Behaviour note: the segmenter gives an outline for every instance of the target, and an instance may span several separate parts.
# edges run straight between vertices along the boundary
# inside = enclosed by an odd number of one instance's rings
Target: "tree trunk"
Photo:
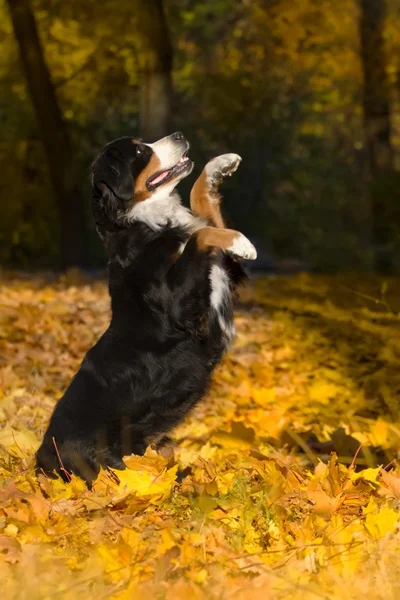
[[[386,71],[386,60],[383,34],[385,15],[385,0],[360,0],[361,12],[360,24],[362,61],[364,78],[364,108],[365,130],[371,174],[384,170],[391,170],[393,166],[393,152],[390,141],[391,128],[390,123],[390,100],[389,86]]]
[[[144,3],[140,0],[136,0],[135,14],[136,18],[136,32],[140,43],[138,48],[140,72],[140,135],[146,141],[153,141],[170,133],[170,123],[172,92],[172,81],[171,77],[173,58],[173,53],[164,9],[163,0],[148,0]]]
[[[61,264],[63,268],[82,264],[85,235],[85,217],[83,200],[79,189],[76,170],[74,164],[71,145],[66,126],[60,111],[49,71],[45,62],[34,15],[29,0],[8,0],[15,36],[17,40],[21,59],[31,97],[36,113],[39,130],[48,164],[50,177],[58,207],[60,223],[60,244]]]
[[[158,72],[150,68],[141,70],[140,97],[140,136],[146,141],[154,141],[161,138],[170,133],[171,91],[171,83],[170,74],[166,72]]]
[[[390,206],[393,193],[391,182],[393,182],[394,156],[390,139],[391,135],[390,108],[390,92],[386,69],[386,60],[383,35],[385,16],[385,0],[359,0],[360,8],[360,24],[361,54],[364,78],[364,96],[363,100],[364,120],[364,126],[368,159],[370,185],[371,213],[373,221],[373,241],[377,253],[376,262],[378,267],[382,267],[381,260],[386,261],[383,255],[388,252],[385,249],[390,241]]]

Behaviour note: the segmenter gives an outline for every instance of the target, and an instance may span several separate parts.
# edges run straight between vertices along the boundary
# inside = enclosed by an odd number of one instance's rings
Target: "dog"
[[[178,183],[192,172],[193,163],[188,156],[189,144],[181,132],[177,132],[152,144],[130,137],[124,137],[107,144],[91,166],[92,208],[97,230],[108,255],[112,317],[108,329],[87,354],[65,393],[56,405],[42,443],[36,455],[36,471],[52,477],[59,475],[68,481],[72,472],[84,479],[90,489],[101,468],[125,469],[123,457],[132,453],[142,455],[151,442],[160,448],[168,439],[166,434],[175,427],[206,393],[213,370],[229,347],[234,336],[233,311],[233,294],[245,276],[241,260],[256,258],[256,250],[249,240],[237,231],[225,228],[220,208],[219,183],[237,169],[241,160],[237,154],[225,154],[210,161],[194,184],[190,196],[190,209],[183,206],[175,189]]]

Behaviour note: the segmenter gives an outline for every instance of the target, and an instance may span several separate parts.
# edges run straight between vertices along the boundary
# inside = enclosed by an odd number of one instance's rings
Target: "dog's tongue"
[[[158,175],[158,176],[151,180],[151,185],[156,185],[160,183],[166,178],[167,178],[170,173],[172,170],[172,168],[164,171]],[[180,165],[188,161],[188,157],[184,156],[178,161],[178,162],[176,166]]]
[[[152,185],[158,184],[159,183],[169,175],[170,171],[171,170],[168,170],[163,172],[154,179],[151,181]]]

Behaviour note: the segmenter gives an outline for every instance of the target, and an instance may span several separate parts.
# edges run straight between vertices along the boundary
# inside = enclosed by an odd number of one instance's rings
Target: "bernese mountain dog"
[[[195,183],[190,196],[190,209],[183,206],[175,189],[176,185],[193,170],[193,163],[187,155],[189,144],[181,133],[177,132],[152,144],[130,137],[124,137],[107,144],[91,167],[92,207],[97,229],[109,258],[109,290],[111,298],[112,317],[108,329],[87,354],[65,393],[56,406],[36,458],[37,472],[53,477],[57,473],[68,481],[72,472],[84,479],[90,488],[101,467],[124,469],[123,457],[132,453],[142,455],[151,442],[161,447],[169,430],[178,424],[207,391],[212,372],[229,346],[234,335],[232,299],[236,287],[245,276],[240,259],[256,259],[256,250],[249,240],[239,232],[225,228],[220,209],[219,183],[236,170],[241,160],[237,154],[225,154],[210,161]]]

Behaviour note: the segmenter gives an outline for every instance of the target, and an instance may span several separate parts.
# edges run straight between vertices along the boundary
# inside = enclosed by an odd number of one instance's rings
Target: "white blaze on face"
[[[160,170],[164,171],[172,168],[177,165],[180,160],[182,160],[182,144],[175,142],[168,136],[163,138],[152,144],[145,144],[151,148],[156,155],[160,163]]]
[[[187,142],[174,140],[170,135],[152,144],[145,144],[154,151],[150,162],[156,160],[158,175],[155,177],[151,177],[150,182],[151,186],[157,187],[167,183],[170,176],[173,176],[175,181],[173,188],[188,172],[177,173],[173,172],[176,167],[182,166],[186,163],[190,163],[190,159],[183,154],[188,150],[189,146]]]
[[[175,167],[191,160],[183,155],[189,147],[188,143],[174,140],[167,136],[152,144],[145,144],[154,151],[149,164],[139,176],[135,186],[136,191],[140,180],[140,190],[144,189],[145,193],[143,200],[134,203],[126,216],[128,220],[138,220],[145,223],[155,231],[166,225],[185,227],[189,231],[193,231],[205,225],[187,209],[181,205],[179,197],[172,192],[181,179],[191,172],[187,167],[180,173],[174,174],[169,178],[171,170]],[[150,167],[154,158],[155,167],[152,172]]]

